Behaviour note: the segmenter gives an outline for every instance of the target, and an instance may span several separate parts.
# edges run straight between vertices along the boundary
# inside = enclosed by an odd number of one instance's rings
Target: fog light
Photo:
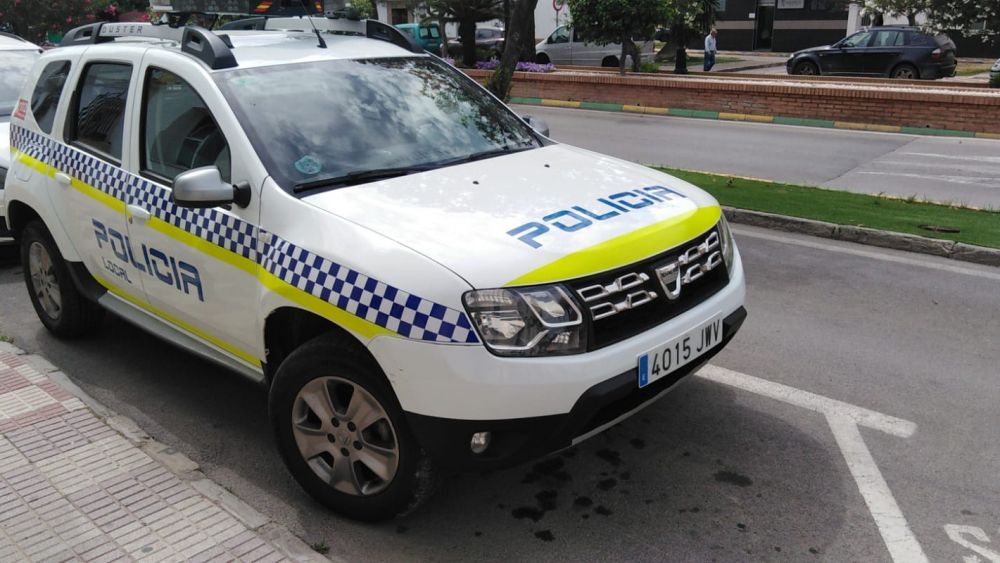
[[[473,434],[470,443],[470,449],[475,454],[482,454],[489,447],[491,440],[491,432],[478,432]]]

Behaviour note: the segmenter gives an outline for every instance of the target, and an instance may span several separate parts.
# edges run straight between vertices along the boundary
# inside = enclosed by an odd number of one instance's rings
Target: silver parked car
[[[560,26],[544,41],[540,42],[536,47],[536,62],[543,64],[552,63],[558,65],[578,65],[612,67],[619,67],[622,44],[611,44],[601,45],[587,41],[575,33],[574,29],[566,26]],[[640,53],[653,55],[653,41],[637,42]],[[627,60],[625,64],[630,64],[632,60]]]

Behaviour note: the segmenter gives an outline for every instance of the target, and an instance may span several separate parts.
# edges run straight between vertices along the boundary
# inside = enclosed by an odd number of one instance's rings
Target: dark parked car
[[[855,33],[830,46],[815,47],[797,52],[790,56],[786,64],[787,73],[799,75],[843,75],[876,76],[906,79],[935,79],[954,75],[957,66],[955,44],[947,35],[941,34],[934,36],[922,32],[917,28],[898,26],[872,28]]]
[[[487,51],[498,57],[502,56],[504,48],[504,29],[488,27],[476,28],[476,46],[478,51]],[[449,42],[449,52],[456,54],[461,52],[461,43],[459,39],[451,39]]]

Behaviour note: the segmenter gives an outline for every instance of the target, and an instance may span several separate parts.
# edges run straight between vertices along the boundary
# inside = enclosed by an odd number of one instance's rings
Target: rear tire
[[[817,76],[820,74],[818,66],[812,61],[804,60],[806,61],[800,61],[793,66],[793,75]]]
[[[269,395],[269,414],[279,451],[292,476],[309,494],[334,511],[357,520],[379,521],[410,512],[432,495],[435,483],[435,473],[428,458],[410,431],[403,412],[384,375],[373,361],[332,334],[325,334],[305,343],[290,354],[279,366]]]
[[[618,57],[612,56],[607,56],[602,60],[601,67],[619,67],[619,61]]]
[[[894,79],[915,80],[920,78],[917,68],[909,64],[901,64],[893,68],[889,76]]]
[[[37,220],[28,224],[21,233],[21,258],[24,277],[29,296],[36,313],[43,324],[50,332],[59,337],[72,338],[90,335],[100,330],[105,312],[99,305],[88,300],[77,290],[66,263],[53,239],[43,223]]]

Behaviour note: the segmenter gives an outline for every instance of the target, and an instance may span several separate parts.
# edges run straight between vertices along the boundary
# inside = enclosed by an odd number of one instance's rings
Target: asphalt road
[[[874,194],[883,193],[903,197],[917,196],[934,201],[1000,208],[1000,141],[981,139],[962,139],[709,120],[530,106],[514,106],[521,115],[537,115],[548,122],[553,139],[635,162],[746,176]]]
[[[312,502],[292,481],[278,459],[264,415],[265,395],[258,387],[112,319],[101,334],[84,341],[62,342],[45,333],[30,307],[18,265],[0,266],[0,330],[22,348],[46,356],[100,402],[131,418],[157,439],[176,447],[200,463],[208,475],[312,543],[326,542],[334,555],[353,561],[418,560],[505,560],[588,561],[693,560],[890,561],[882,534],[899,538],[895,550],[916,544],[931,560],[955,561],[967,556],[1000,552],[1000,440],[1000,388],[997,384],[1000,361],[1000,270],[914,255],[741,227],[736,232],[749,278],[747,325],[713,364],[734,371],[747,388],[693,376],[659,402],[610,431],[542,463],[500,472],[455,476],[422,510],[401,520],[368,526],[341,519]],[[843,419],[858,406],[904,420],[895,435]],[[823,398],[795,399],[804,391],[836,400],[825,415],[808,407]],[[791,386],[769,398],[766,389],[776,383]]]

